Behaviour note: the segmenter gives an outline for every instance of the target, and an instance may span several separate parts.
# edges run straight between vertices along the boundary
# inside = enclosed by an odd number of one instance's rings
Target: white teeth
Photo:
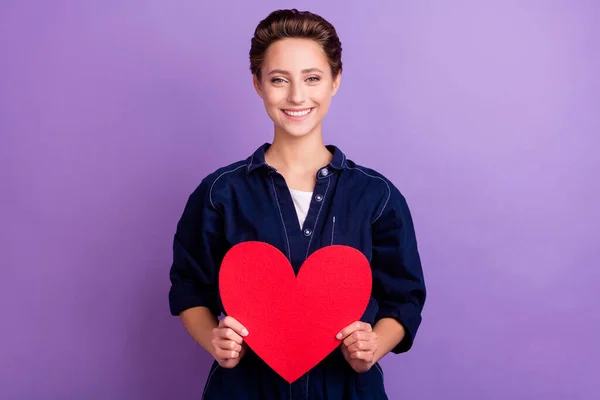
[[[312,109],[308,109],[303,111],[297,112],[285,110],[283,111],[288,115],[296,117],[299,117],[307,115]]]

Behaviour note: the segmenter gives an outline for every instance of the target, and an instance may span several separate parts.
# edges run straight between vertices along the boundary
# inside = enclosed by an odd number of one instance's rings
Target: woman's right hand
[[[214,348],[214,357],[221,367],[226,368],[232,368],[236,367],[246,352],[247,346],[243,340],[243,337],[247,336],[248,332],[244,326],[240,324],[237,320],[229,316],[227,316],[220,321],[218,326],[212,330],[212,344]]]

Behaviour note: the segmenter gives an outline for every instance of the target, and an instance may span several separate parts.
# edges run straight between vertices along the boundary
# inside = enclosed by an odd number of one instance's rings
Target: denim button
[[[320,172],[320,173],[322,176],[326,176],[330,173],[329,172],[328,168],[323,168]]]
[[[323,200],[323,196],[321,194],[317,194],[315,197],[315,199],[317,202],[321,202]]]
[[[305,229],[303,232],[306,237],[307,235],[307,237],[311,235],[312,233],[313,232],[309,229]]]

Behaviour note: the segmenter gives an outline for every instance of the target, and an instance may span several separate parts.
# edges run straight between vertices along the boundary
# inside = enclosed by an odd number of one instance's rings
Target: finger
[[[371,325],[363,322],[358,321],[349,325],[340,331],[335,337],[339,340],[343,340],[354,332],[357,331],[372,331]]]
[[[351,354],[355,352],[375,352],[376,349],[377,351],[377,344],[371,341],[358,341],[347,347],[348,352]]]
[[[229,328],[233,330],[240,336],[244,337],[248,335],[249,333],[247,329],[238,321],[232,317],[231,316],[227,316],[221,320],[219,324],[221,327],[225,327]]]
[[[239,352],[230,350],[225,350],[219,348],[215,350],[215,357],[217,360],[221,360],[223,361],[231,359],[235,359],[239,358]]]
[[[354,360],[357,360],[369,363],[373,361],[374,357],[374,353],[369,351],[357,351],[350,354],[350,358]]]
[[[215,347],[224,350],[232,351],[241,352],[243,346],[239,344],[234,341],[228,340],[219,339],[214,343]]]
[[[359,331],[355,331],[352,333],[343,340],[343,344],[347,347],[351,346],[351,345],[360,340],[364,340],[363,332]]]
[[[354,331],[358,330],[360,326],[360,322],[355,322],[351,324],[342,329],[336,336],[336,339],[341,340],[345,339],[347,337],[353,333]]]
[[[220,328],[217,333],[218,339],[221,340],[228,340],[233,341],[239,344],[243,344],[243,338],[234,331],[233,329],[229,328]]]
[[[359,331],[355,331],[345,339],[344,338],[343,344],[348,347],[358,341],[374,341],[376,334],[373,332]]]

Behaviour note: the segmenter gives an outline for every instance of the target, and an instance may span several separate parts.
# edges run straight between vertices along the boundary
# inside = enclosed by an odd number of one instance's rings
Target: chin
[[[301,137],[309,135],[309,134],[315,130],[315,127],[309,127],[303,128],[299,127],[295,127],[295,129],[289,129],[289,127],[283,126],[281,126],[281,131],[285,133],[290,136],[298,138]]]

